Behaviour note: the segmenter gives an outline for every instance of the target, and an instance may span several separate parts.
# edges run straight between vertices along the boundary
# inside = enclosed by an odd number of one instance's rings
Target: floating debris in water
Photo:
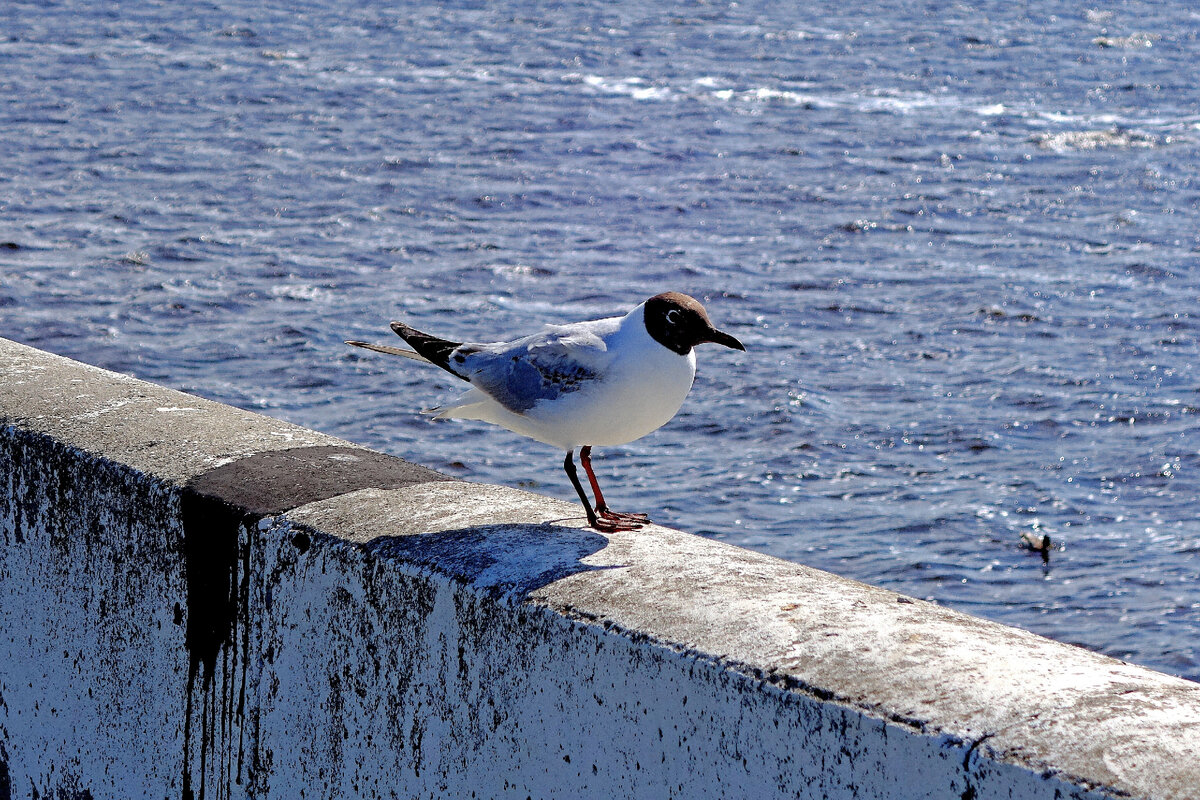
[[[1032,551],[1040,553],[1042,557],[1043,563],[1048,563],[1053,544],[1049,534],[1041,533],[1039,524],[1035,523],[1032,528],[1033,529],[1021,532],[1021,541],[1023,545]]]

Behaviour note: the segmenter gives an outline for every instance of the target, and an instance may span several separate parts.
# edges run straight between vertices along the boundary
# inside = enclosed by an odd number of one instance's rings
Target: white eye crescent
[[[675,326],[679,324],[681,319],[681,312],[677,309],[670,309],[665,315],[665,320],[668,325]]]

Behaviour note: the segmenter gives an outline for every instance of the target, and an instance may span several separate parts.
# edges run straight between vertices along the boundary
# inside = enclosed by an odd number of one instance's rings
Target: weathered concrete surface
[[[577,508],[511,489],[466,484],[304,429],[108,373],[0,340],[0,797],[531,797],[1190,798],[1200,796],[1200,686],[810,569],[660,527],[609,537],[580,527]]]

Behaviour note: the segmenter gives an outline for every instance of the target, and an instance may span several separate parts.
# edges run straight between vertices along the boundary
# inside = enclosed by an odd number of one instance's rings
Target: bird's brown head
[[[734,337],[715,328],[701,303],[689,296],[678,292],[666,292],[650,298],[644,305],[645,328],[653,339],[669,349],[681,355],[686,355],[698,344],[709,342],[744,351],[742,343]]]

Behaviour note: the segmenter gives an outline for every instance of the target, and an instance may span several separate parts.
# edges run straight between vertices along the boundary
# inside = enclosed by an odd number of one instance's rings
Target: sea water
[[[678,418],[641,442],[597,452],[598,473],[614,508],[649,512],[658,521],[949,605],[1193,679],[1200,679],[1200,385],[1197,381],[1200,93],[1196,62],[1200,16],[1185,3],[685,3],[463,3],[7,2],[0,16],[0,336],[303,424],[470,479],[518,486],[574,501],[558,452],[480,423],[432,421],[418,411],[452,399],[463,385],[433,368],[344,347],[347,337],[397,345],[386,324],[393,318],[456,340],[492,340],[531,332],[543,324],[619,314],[660,290],[682,290],[703,299],[717,324],[745,341],[747,353],[701,347],[696,387]],[[1020,546],[1022,533],[1052,537],[1049,564]]]

